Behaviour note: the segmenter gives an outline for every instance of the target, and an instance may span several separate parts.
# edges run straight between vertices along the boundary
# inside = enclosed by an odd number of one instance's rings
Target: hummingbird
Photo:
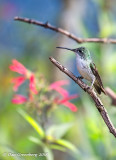
[[[87,48],[83,47],[81,47],[73,49],[62,47],[55,47],[57,48],[69,50],[75,53],[76,57],[76,63],[77,69],[81,76],[79,78],[83,79],[83,78],[91,82],[90,90],[91,88],[92,90],[93,86],[94,86],[98,94],[101,94],[102,91],[105,95],[106,94],[105,89],[104,89],[102,81],[97,69],[95,65],[92,60],[90,53],[90,52]]]

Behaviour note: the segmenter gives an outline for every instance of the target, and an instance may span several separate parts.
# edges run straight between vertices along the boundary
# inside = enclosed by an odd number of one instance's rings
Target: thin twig
[[[115,106],[116,106],[116,94],[113,90],[108,87],[105,88],[107,94],[111,99],[112,102],[110,103]]]
[[[104,121],[109,129],[109,130],[116,138],[116,130],[111,121],[108,115],[107,111],[101,101],[93,89],[92,91],[88,86],[89,85],[87,85],[79,78],[78,78],[71,72],[66,68],[59,63],[59,62],[54,59],[54,58],[51,57],[49,58],[51,62],[63,72],[67,75],[74,81],[85,91],[90,95],[94,102],[96,106]]]
[[[86,42],[101,43],[109,43],[116,44],[116,39],[101,38],[79,38],[77,37],[73,34],[69,32],[68,31],[61,28],[56,27],[47,22],[45,23],[38,21],[36,21],[32,19],[27,18],[15,17],[14,20],[20,21],[36,25],[43,27],[47,29],[54,30],[52,31],[58,32],[72,39],[78,43],[86,43],[84,42],[88,43]]]

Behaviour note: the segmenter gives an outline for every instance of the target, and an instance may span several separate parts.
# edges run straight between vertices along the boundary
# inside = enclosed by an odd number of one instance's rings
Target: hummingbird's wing
[[[94,85],[99,94],[101,93],[101,91],[105,94],[106,94],[103,84],[97,69],[94,63],[90,63],[90,67],[92,72],[96,78],[97,84],[96,86],[96,84]]]

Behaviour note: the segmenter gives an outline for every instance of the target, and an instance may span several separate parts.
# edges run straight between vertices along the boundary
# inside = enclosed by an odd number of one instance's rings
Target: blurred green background
[[[13,93],[10,81],[14,74],[10,71],[8,67],[12,59],[16,59],[32,71],[37,71],[43,73],[49,84],[50,83],[56,80],[66,79],[69,77],[66,76],[53,66],[49,60],[49,56],[53,56],[57,59],[75,74],[78,75],[75,64],[75,56],[65,51],[57,50],[55,46],[64,46],[72,48],[82,46],[86,46],[91,52],[93,58],[102,78],[105,87],[108,86],[116,92],[116,45],[110,44],[85,43],[81,45],[66,37],[58,33],[53,32],[53,31],[29,24],[24,23],[12,20],[16,16],[31,18],[43,22],[49,21],[53,25],[66,29],[78,37],[89,38],[87,37],[116,38],[116,1],[102,0],[27,0],[0,0],[0,78],[0,152],[0,160],[35,159],[31,157],[6,157],[2,155],[4,152],[27,153],[38,153],[43,152],[41,147],[29,140],[29,136],[37,136],[37,134],[34,130],[17,111],[18,108],[24,108],[24,105],[15,105],[11,104],[11,101]],[[116,139],[109,132],[107,127],[103,121],[90,97],[78,87],[75,83],[70,80],[71,83],[68,89],[71,93],[76,93],[80,96],[75,102],[78,108],[77,113],[72,113],[69,109],[62,106],[56,109],[50,119],[54,124],[73,123],[73,125],[62,137],[73,143],[76,147],[79,153],[77,157],[72,153],[53,150],[55,160],[76,160],[116,160]],[[111,100],[102,94],[101,98],[107,109],[113,123],[116,127],[116,110],[114,106],[111,106]],[[37,159],[47,159],[44,157],[34,158]]]

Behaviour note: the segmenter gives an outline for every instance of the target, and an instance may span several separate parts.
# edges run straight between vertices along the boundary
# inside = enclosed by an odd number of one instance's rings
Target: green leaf
[[[47,154],[46,157],[47,160],[54,160],[53,154],[51,150],[51,149],[46,146],[45,145],[43,149],[46,154]]]
[[[47,135],[52,137],[56,139],[58,139],[64,136],[68,130],[72,127],[73,124],[71,123],[63,123],[65,124],[57,125],[53,125],[48,129],[46,133]]]
[[[34,137],[30,136],[29,139],[31,141],[41,146],[43,146],[44,145],[42,141],[36,137]]]
[[[66,148],[62,146],[54,144],[51,144],[50,147],[52,149],[59,150],[63,152],[67,151],[66,150]]]
[[[73,144],[66,140],[61,139],[57,140],[54,142],[65,147],[71,150],[76,153],[78,150],[77,149]]]
[[[39,124],[37,124],[37,123],[34,119],[21,109],[18,109],[18,111],[20,114],[21,115],[25,118],[25,119],[37,132],[42,139],[45,135],[45,134],[43,130]]]
[[[53,154],[50,148],[51,148],[53,147],[48,148],[48,146],[42,142],[42,141],[35,137],[31,137],[33,136],[29,137],[30,140],[35,143],[39,145],[43,148],[44,154],[45,152],[46,158],[48,160],[53,160],[54,158],[53,159]]]

